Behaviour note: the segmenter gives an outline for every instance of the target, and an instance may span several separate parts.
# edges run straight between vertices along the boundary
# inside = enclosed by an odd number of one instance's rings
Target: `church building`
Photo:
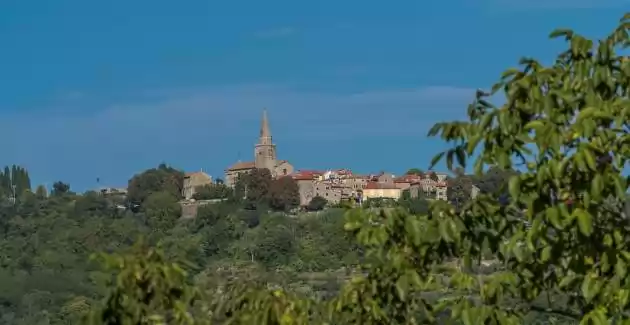
[[[266,109],[263,112],[260,130],[260,135],[257,143],[254,148],[254,161],[244,162],[238,162],[225,170],[225,183],[229,186],[234,186],[239,175],[249,172],[254,169],[268,168],[274,178],[285,176],[293,173],[293,167],[287,160],[278,160],[276,154],[276,147],[272,140]]]

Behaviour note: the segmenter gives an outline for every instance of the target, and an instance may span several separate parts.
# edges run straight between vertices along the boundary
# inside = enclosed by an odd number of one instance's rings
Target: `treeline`
[[[195,199],[226,199],[241,204],[246,208],[252,210],[260,210],[271,209],[275,211],[289,211],[299,206],[299,190],[296,182],[290,177],[284,177],[277,179],[272,179],[271,173],[266,169],[255,169],[250,172],[241,176],[237,181],[234,189],[228,187],[221,182],[196,188]],[[135,209],[139,209],[153,196],[157,196],[168,201],[177,201],[183,198],[182,195],[184,176],[183,172],[167,165],[162,164],[156,168],[147,170],[132,177],[128,185],[128,204]]]
[[[194,283],[212,288],[237,279],[253,279],[290,286],[314,296],[329,296],[334,294],[345,277],[342,267],[359,263],[359,254],[353,241],[343,230],[343,209],[329,209],[322,213],[296,218],[274,210],[269,206],[283,207],[272,182],[257,187],[251,185],[256,177],[269,182],[268,174],[254,172],[249,183],[243,179],[242,186],[255,190],[239,199],[233,198],[200,208],[194,220],[181,219],[180,195],[183,178],[181,172],[172,167],[161,165],[138,174],[130,179],[129,197],[90,191],[80,194],[70,191],[70,184],[56,181],[50,194],[26,191],[12,204],[0,205],[0,325],[63,324],[76,324],[105,297],[111,273],[99,269],[90,259],[91,254],[99,252],[123,253],[142,237],[148,246],[163,248],[167,258],[183,258],[194,265],[189,274]],[[138,205],[135,209],[125,208],[131,201]],[[318,279],[310,278],[314,273]]]
[[[0,172],[0,196],[5,197],[12,197],[13,195],[18,196],[25,191],[31,191],[31,183],[29,175],[25,168],[15,165],[10,166],[5,166],[3,172]]]

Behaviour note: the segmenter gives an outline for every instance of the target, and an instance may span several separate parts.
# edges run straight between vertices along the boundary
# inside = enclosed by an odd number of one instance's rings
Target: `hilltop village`
[[[383,172],[367,175],[359,175],[346,168],[330,170],[303,170],[297,169],[287,160],[279,160],[276,154],[276,146],[273,142],[267,113],[264,109],[262,116],[259,139],[254,148],[254,160],[245,162],[240,161],[235,163],[225,170],[224,183],[230,187],[234,187],[239,178],[255,169],[265,168],[269,170],[273,178],[290,177],[299,185],[300,206],[306,206],[317,196],[321,197],[331,204],[336,204],[346,200],[354,201],[360,203],[368,199],[380,198],[398,200],[402,195],[404,190],[408,190],[411,197],[423,196],[441,200],[447,200],[447,174],[435,172],[409,174],[397,177],[392,173]],[[202,186],[212,184],[213,178],[203,171],[185,174],[183,196],[185,200],[192,200],[197,189]]]

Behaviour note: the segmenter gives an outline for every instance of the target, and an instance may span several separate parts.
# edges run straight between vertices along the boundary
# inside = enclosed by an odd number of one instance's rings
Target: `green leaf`
[[[568,40],[570,40],[573,36],[574,32],[572,30],[568,29],[556,29],[550,33],[549,38],[553,38],[564,37]]]
[[[521,181],[520,176],[516,175],[518,176],[513,176],[510,178],[509,185],[509,192],[511,197],[516,200],[519,198],[521,189],[520,190]]]
[[[429,170],[433,169],[434,166],[443,158],[446,153],[447,152],[441,152],[433,157],[430,163]]]
[[[558,209],[555,207],[548,207],[545,212],[547,220],[557,229],[562,229],[563,227],[561,223]]]
[[[583,281],[581,288],[582,294],[586,301],[589,302],[598,294],[599,290],[599,282],[595,276],[591,275],[586,275]]]
[[[541,253],[541,261],[546,262],[550,260],[551,256],[552,248],[551,246],[544,247]]]
[[[574,216],[577,220],[579,229],[582,234],[586,236],[590,236],[592,234],[593,230],[593,222],[591,214],[584,210],[580,208],[576,208],[573,213]]]

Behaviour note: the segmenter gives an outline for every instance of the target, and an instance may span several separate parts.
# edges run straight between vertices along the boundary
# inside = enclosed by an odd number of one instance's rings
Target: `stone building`
[[[182,193],[183,199],[190,200],[196,192],[197,187],[212,184],[212,177],[206,173],[201,170],[197,172],[186,173],[184,177],[183,188]]]
[[[434,197],[439,200],[447,200],[447,190],[448,188],[446,180],[446,174],[437,174],[437,181],[432,179],[430,175],[426,175],[420,180],[410,185],[409,189],[411,198],[414,198],[422,195],[426,197]]]
[[[401,189],[402,190],[406,190],[410,188],[412,184],[420,182],[422,180],[423,176],[419,175],[411,174],[407,175],[404,175],[400,177],[397,177],[394,181],[396,187]]]
[[[398,188],[393,182],[378,182],[369,182],[366,187],[362,191],[362,196],[363,200],[380,198],[398,200],[402,193],[402,189]]]
[[[261,123],[259,139],[254,149],[254,161],[244,162],[238,162],[225,170],[225,184],[228,186],[234,186],[240,174],[247,173],[253,169],[267,168],[271,173],[274,178],[285,176],[289,175],[293,173],[293,167],[287,160],[278,160],[276,153],[276,145],[273,143],[266,110],[263,110],[263,114]]]
[[[339,203],[343,200],[348,200],[356,197],[358,193],[367,183],[367,178],[358,178],[346,169],[337,169],[339,170],[317,171],[312,171],[306,170],[298,171],[291,175],[298,185],[300,196],[300,205],[307,206],[314,197],[319,196],[325,199],[331,204],[335,204]]]

